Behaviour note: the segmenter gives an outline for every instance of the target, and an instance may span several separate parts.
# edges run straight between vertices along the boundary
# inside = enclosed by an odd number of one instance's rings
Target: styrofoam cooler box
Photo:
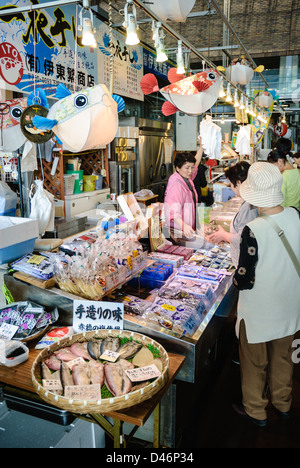
[[[39,231],[38,220],[33,220],[28,218],[14,217],[0,216],[0,264],[11,262],[25,255],[33,250],[35,241],[39,236]]]

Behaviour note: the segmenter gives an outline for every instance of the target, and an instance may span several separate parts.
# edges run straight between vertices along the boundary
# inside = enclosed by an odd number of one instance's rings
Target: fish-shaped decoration
[[[254,69],[253,68],[245,57],[241,55],[241,57],[233,60],[230,66],[225,69],[224,67],[220,66],[218,68],[219,71],[225,71],[226,77],[231,82],[235,85],[248,85],[253,78],[255,72],[261,73],[264,69],[263,64]]]
[[[171,115],[179,111],[189,115],[199,115],[205,112],[212,107],[218,98],[219,90],[221,83],[221,77],[218,71],[214,69],[209,69],[187,77],[177,74],[177,68],[172,68],[167,75],[171,84],[159,90],[157,79],[154,74],[145,74],[141,81],[140,85],[143,93],[148,94],[159,91],[167,101],[163,104],[162,111],[165,116]]]
[[[115,95],[111,95],[105,85],[101,84],[73,93],[61,83],[57,89],[56,96],[59,100],[50,109],[46,118],[37,116],[32,119],[32,122],[35,127],[42,130],[52,130],[57,137],[63,144],[66,149],[72,152],[77,152],[94,148],[106,145],[114,139],[118,129],[118,113],[125,109],[125,105],[124,100],[119,96]]]
[[[256,104],[260,106],[265,108],[269,108],[272,104],[274,99],[272,93],[267,90],[263,91],[259,91],[255,94],[254,99]]]
[[[20,120],[23,113],[27,106],[27,98],[19,98],[17,99],[7,100],[0,103],[0,150],[6,151],[8,152],[15,151],[21,147],[26,142],[26,138],[21,130],[20,124]]]

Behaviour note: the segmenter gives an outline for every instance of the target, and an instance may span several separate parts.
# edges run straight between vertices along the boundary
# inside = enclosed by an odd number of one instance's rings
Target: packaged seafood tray
[[[12,263],[12,269],[25,273],[42,280],[48,280],[54,276],[54,264],[45,256],[41,255],[37,255],[30,253]]]
[[[67,337],[43,349],[36,358],[32,366],[31,375],[34,388],[38,395],[47,402],[62,409],[76,413],[86,414],[96,412],[103,413],[120,410],[140,403],[150,398],[162,388],[167,383],[169,368],[169,358],[165,349],[157,342],[145,335],[125,330],[97,330]]]
[[[220,271],[203,267],[200,267],[192,265],[185,265],[179,267],[177,272],[178,276],[202,280],[206,282],[211,282],[220,284],[224,277],[224,274],[220,273]]]

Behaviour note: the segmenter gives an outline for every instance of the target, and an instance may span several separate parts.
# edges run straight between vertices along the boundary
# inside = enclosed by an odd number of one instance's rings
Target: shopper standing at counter
[[[198,165],[200,164],[203,152],[202,146],[200,142],[200,147],[195,157],[192,153],[181,152],[176,154],[174,162],[175,172],[170,177],[168,181],[164,202],[164,208],[166,223],[171,230],[175,229],[181,232],[184,237],[188,238],[192,238],[195,233],[196,227],[196,208],[198,201],[198,195],[193,182],[198,170]]]
[[[295,169],[288,161],[286,154],[279,150],[275,149],[269,153],[268,158],[268,162],[276,165],[279,169],[282,174],[283,178],[282,188],[281,189],[284,196],[284,200],[282,206],[286,207],[293,206],[299,209],[300,205],[300,175],[296,167]]]
[[[265,388],[267,381],[272,403],[282,418],[289,418],[292,398],[292,379],[293,375],[292,348],[295,333],[300,330],[300,265],[295,266],[276,229],[278,224],[280,233],[284,233],[298,262],[300,258],[300,212],[292,207],[286,208],[282,207],[283,195],[281,191],[282,176],[277,166],[264,162],[257,162],[250,167],[247,180],[240,186],[240,194],[244,200],[258,207],[259,217],[247,224],[242,232],[239,262],[238,267],[234,275],[233,282],[239,290],[237,333],[240,339],[241,385],[242,383],[243,406],[233,405],[240,415],[247,416],[255,423],[263,428],[267,422],[266,407],[268,403]]]
[[[242,230],[246,224],[256,218],[258,215],[257,209],[245,201],[244,200],[230,226],[230,232],[225,231],[220,225],[217,231],[207,237],[210,243],[218,244],[223,241],[230,243],[231,257],[233,264],[237,267],[240,250],[240,242]],[[250,165],[247,161],[242,161],[226,169],[225,174],[230,183],[232,191],[240,198],[240,186],[247,178]]]

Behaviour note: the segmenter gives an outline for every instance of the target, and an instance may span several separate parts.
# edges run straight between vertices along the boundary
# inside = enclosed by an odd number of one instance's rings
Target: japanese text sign
[[[76,332],[80,332],[106,329],[123,330],[124,305],[121,303],[96,301],[80,300],[75,300],[73,304],[73,327]]]

